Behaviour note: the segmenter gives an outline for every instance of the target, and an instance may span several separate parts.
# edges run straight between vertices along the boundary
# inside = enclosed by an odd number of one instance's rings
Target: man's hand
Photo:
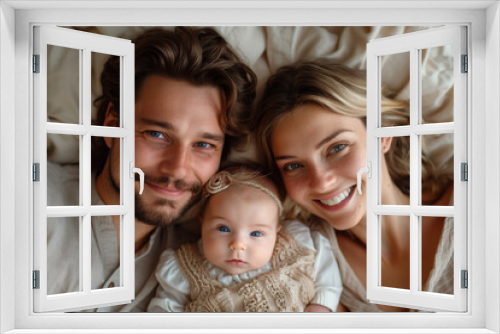
[[[305,312],[333,312],[327,307],[322,305],[314,304],[310,304],[305,308]]]

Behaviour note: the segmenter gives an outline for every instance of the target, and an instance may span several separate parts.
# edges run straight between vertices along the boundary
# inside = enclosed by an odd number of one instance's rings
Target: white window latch
[[[133,179],[135,178],[134,173],[138,173],[140,177],[140,191],[139,193],[141,196],[144,188],[144,173],[140,168],[136,168],[135,169],[133,161],[129,163],[130,178]]]
[[[362,194],[361,187],[361,178],[363,173],[367,173],[367,176],[370,180],[371,176],[371,162],[368,162],[367,165],[369,167],[361,168],[357,173],[357,187],[359,194]]]

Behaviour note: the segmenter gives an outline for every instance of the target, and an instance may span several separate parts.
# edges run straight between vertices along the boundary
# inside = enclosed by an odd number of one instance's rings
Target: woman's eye
[[[287,164],[284,168],[285,171],[292,171],[300,168],[301,166],[300,164],[296,163],[289,163],[291,164]]]
[[[219,231],[224,232],[229,232],[229,228],[225,226],[220,226],[219,229]]]
[[[249,234],[253,237],[261,237],[262,235],[263,234],[259,231],[254,231]]]
[[[330,153],[337,153],[342,150],[346,147],[346,144],[338,144],[340,145],[335,145],[330,151]]]

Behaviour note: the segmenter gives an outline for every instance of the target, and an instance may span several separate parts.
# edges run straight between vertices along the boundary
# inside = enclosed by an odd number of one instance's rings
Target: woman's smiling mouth
[[[338,210],[342,208],[346,205],[348,204],[349,200],[353,197],[354,193],[354,187],[356,186],[351,186],[353,187],[348,188],[339,194],[329,199],[315,200],[314,201],[320,205],[320,206],[329,210]]]
[[[349,188],[340,194],[336,196],[331,199],[324,200],[320,200],[321,203],[328,206],[333,206],[338,204],[348,197],[352,190],[352,188]]]

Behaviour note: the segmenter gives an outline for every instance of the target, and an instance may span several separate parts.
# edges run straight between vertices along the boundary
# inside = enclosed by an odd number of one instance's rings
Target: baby
[[[323,312],[336,311],[342,289],[339,269],[328,240],[297,221],[286,221],[280,224],[283,209],[275,186],[271,180],[257,173],[240,168],[220,172],[213,176],[204,187],[200,217],[202,237],[198,243],[184,245],[177,251],[169,249],[162,254],[156,273],[159,284],[156,296],[147,308],[149,312]]]

